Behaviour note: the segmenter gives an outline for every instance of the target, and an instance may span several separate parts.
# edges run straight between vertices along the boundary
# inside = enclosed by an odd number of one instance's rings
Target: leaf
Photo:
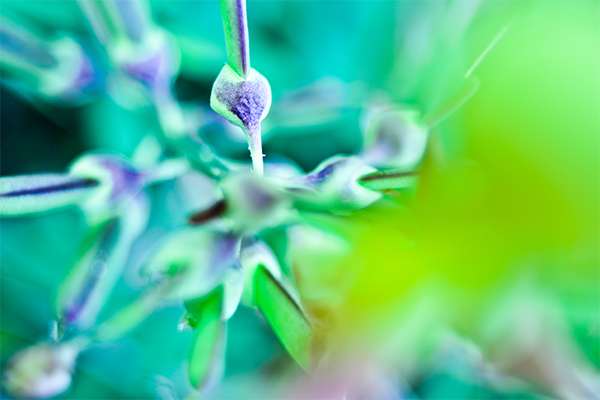
[[[0,50],[2,50],[3,62],[16,60],[18,64],[22,67],[24,63],[45,68],[52,68],[57,66],[58,62],[49,50],[45,43],[35,37],[30,33],[25,31],[21,28],[17,29],[11,27],[14,23],[3,19],[3,25],[0,29]]]
[[[93,321],[102,304],[97,303],[106,297],[99,293],[106,275],[109,256],[118,239],[120,227],[117,218],[106,223],[99,229],[93,229],[88,240],[83,243],[87,250],[60,286],[57,298],[57,310],[61,322],[67,326],[79,325],[84,320]]]
[[[257,305],[278,338],[289,353],[304,370],[308,371],[310,366],[310,351],[313,334],[311,327],[304,313],[285,288],[261,265],[256,272],[255,279],[255,296]]]
[[[221,279],[224,291],[223,303],[221,317],[223,320],[227,320],[233,316],[240,302],[244,288],[244,276],[242,267],[237,263],[226,271]]]
[[[381,171],[374,173],[365,175],[359,178],[358,183],[362,186],[369,189],[374,190],[403,189],[415,187],[418,182],[419,176],[419,171],[409,171],[402,169],[398,170],[393,170]]]
[[[223,288],[219,288],[209,295],[200,299],[186,302],[186,307],[188,311],[197,321],[195,325],[195,334],[189,358],[189,376],[190,382],[195,388],[206,391],[210,391],[222,374],[226,339],[226,324],[221,318],[221,310],[223,302]]]
[[[267,244],[259,240],[247,239],[243,242],[240,254],[240,262],[243,269],[244,280],[243,284],[242,301],[247,306],[252,307],[256,306],[254,293],[255,279],[256,270],[261,266],[267,269],[272,276],[278,280],[281,278],[281,271],[280,266],[272,250]]]
[[[249,43],[246,13],[246,0],[220,0],[220,6],[224,25],[227,53],[229,64],[234,71],[241,77],[245,79],[248,75],[250,67],[249,52]]]
[[[37,174],[35,175],[28,175],[0,178],[0,216],[10,216],[23,215],[59,209],[77,204],[86,198],[89,193],[100,184],[96,179],[87,179],[79,177],[74,177],[68,174]]]

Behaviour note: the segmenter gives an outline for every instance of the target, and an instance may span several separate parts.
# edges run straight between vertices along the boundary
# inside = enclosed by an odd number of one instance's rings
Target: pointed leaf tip
[[[262,264],[258,269],[255,276],[255,293],[257,305],[278,338],[286,349],[299,365],[307,372],[310,367],[310,352],[313,335],[312,329],[303,311],[287,291],[268,271]]]

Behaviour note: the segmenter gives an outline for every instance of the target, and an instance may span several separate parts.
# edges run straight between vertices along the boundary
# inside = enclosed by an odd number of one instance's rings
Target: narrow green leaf
[[[227,54],[229,60],[229,64],[236,73],[242,78],[246,78],[250,69],[249,52],[249,43],[246,14],[246,0],[220,0],[221,11],[224,25]]]
[[[281,269],[275,255],[269,246],[263,241],[251,239],[246,239],[242,244],[240,255],[240,262],[243,269],[243,290],[241,298],[242,303],[247,306],[252,307],[256,306],[254,293],[255,279],[255,274],[260,265],[267,269],[274,278],[278,280],[281,278]]]
[[[389,170],[387,171],[380,171],[362,176],[358,181],[360,185],[371,190],[405,189],[414,187],[417,185],[419,178],[419,171],[393,170]]]
[[[15,25],[16,24],[3,18],[0,28],[0,50],[3,56],[3,63],[10,62],[14,60],[41,68],[53,68],[58,65],[58,61],[51,53],[46,43],[36,37],[32,34]]]
[[[193,387],[204,391],[210,391],[217,382],[223,371],[224,354],[226,341],[226,324],[221,318],[221,310],[223,302],[223,288],[218,288],[209,295],[197,300],[186,302],[186,307],[192,316],[196,319],[195,328],[195,334],[189,360],[189,378]]]
[[[290,354],[303,369],[308,371],[310,366],[310,351],[313,334],[311,327],[303,311],[286,290],[268,271],[262,264],[255,273],[255,296],[257,305],[278,338]]]
[[[148,24],[149,26],[147,15],[142,3],[138,0],[111,0],[110,2],[119,18],[119,21],[129,38],[138,43],[142,42],[148,30]]]

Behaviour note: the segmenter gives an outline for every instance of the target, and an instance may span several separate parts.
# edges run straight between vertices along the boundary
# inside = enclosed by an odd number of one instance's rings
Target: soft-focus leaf
[[[218,289],[207,297],[193,301],[187,303],[187,307],[190,312],[197,320],[195,328],[195,334],[189,360],[189,376],[192,386],[198,389],[208,391],[212,389],[223,372],[223,360],[225,348],[226,328],[225,322],[221,318],[221,310],[223,303],[223,291]]]
[[[388,170],[364,175],[358,179],[360,185],[372,190],[403,189],[415,187],[418,181],[418,172],[414,171],[398,170]]]
[[[303,311],[300,307],[283,286],[269,273],[265,267],[260,266],[255,275],[255,296],[257,305],[281,342],[291,355],[303,369],[309,370],[310,366],[310,353],[313,334],[311,327]]]

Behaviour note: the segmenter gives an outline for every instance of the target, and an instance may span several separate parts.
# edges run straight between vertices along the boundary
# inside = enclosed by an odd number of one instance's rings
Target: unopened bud
[[[255,171],[262,176],[262,148],[260,123],[268,114],[271,104],[271,91],[268,80],[251,67],[245,79],[237,74],[227,63],[221,71],[212,88],[210,104],[215,111],[235,125],[243,129],[247,137]]]

